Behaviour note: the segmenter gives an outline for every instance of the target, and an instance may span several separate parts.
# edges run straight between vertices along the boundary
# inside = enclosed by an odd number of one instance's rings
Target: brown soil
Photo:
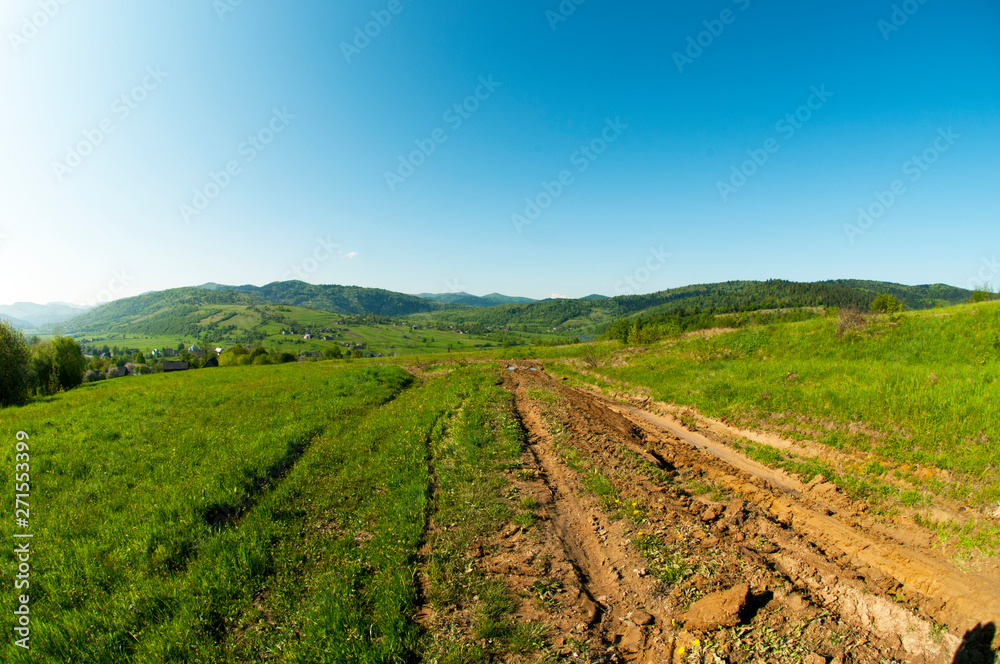
[[[568,386],[545,373],[540,363],[501,363],[502,383],[513,395],[527,438],[521,469],[510,474],[520,496],[534,498],[538,521],[525,529],[512,524],[483,545],[480,564],[520,598],[519,619],[548,626],[547,641],[559,662],[914,662],[993,661],[989,644],[1000,616],[1000,585],[993,575],[960,572],[931,549],[925,538],[881,525],[821,477],[809,483],[746,458],[711,430],[689,431],[665,415]],[[706,597],[691,615],[690,606]]]

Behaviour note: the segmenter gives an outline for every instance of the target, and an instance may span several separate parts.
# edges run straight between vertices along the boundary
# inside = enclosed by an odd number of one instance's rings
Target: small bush
[[[838,313],[837,333],[842,336],[847,333],[866,329],[868,322],[866,316],[860,310],[848,308],[841,308]]]

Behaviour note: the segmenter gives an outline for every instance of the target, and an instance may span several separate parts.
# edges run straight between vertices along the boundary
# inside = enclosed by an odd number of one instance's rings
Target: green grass
[[[456,486],[483,504],[460,503],[463,516],[482,510],[490,527],[509,513],[495,490],[506,481],[494,466],[515,459],[519,451],[518,426],[505,409],[505,393],[492,386],[492,371],[479,367],[433,378],[417,386],[409,374],[395,367],[309,363],[149,376],[95,384],[21,407],[0,410],[4,481],[11,487],[15,432],[28,432],[31,458],[31,652],[3,643],[3,662],[276,662],[409,662],[420,649],[421,633],[412,619],[418,601],[416,579],[431,506],[432,467],[442,487]],[[10,546],[0,556],[5,575],[16,567]],[[0,594],[5,607],[15,605],[11,583]],[[13,515],[8,515],[0,532],[11,542]],[[460,475],[472,467],[473,476],[450,480],[451,464]],[[13,625],[9,610],[3,621],[9,635]],[[438,513],[444,509],[443,493],[436,498]]]
[[[614,345],[601,345],[604,361],[598,371],[606,378],[648,388],[655,399],[695,407],[707,415],[746,424],[803,426],[810,431],[800,437],[813,437],[833,447],[869,453],[874,459],[862,472],[875,482],[882,469],[928,465],[952,472],[961,480],[941,489],[954,497],[986,505],[1000,499],[1000,484],[991,470],[1000,466],[1000,343],[1000,303],[982,303],[907,315],[891,324],[883,318],[868,330],[839,336],[835,320],[825,319],[739,330],[707,338],[673,339],[624,356],[625,366],[612,367],[608,361]],[[851,423],[864,424],[865,430],[851,429]]]

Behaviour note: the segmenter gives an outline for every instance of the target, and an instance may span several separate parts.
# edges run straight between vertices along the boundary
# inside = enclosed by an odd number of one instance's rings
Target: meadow
[[[308,363],[159,375],[96,384],[0,412],[0,438],[13,442],[18,431],[28,433],[31,453],[31,651],[3,643],[3,662],[232,662],[264,659],[281,662],[408,662],[423,645],[413,617],[417,600],[418,553],[439,503],[446,514],[454,497],[496,486],[504,477],[496,470],[520,452],[519,430],[509,415],[509,395],[492,385],[491,371],[481,366],[417,380],[398,367]],[[447,597],[455,580],[449,576],[465,552],[453,545],[434,555],[434,592]],[[507,508],[498,491],[480,500],[481,518],[461,500],[467,523],[493,529]],[[14,444],[3,447],[5,486],[12,486]],[[5,575],[17,565],[9,546],[1,556]],[[6,582],[2,594],[4,606],[14,606],[14,589]],[[2,532],[9,543],[15,528],[5,519]],[[5,632],[11,633],[13,615],[5,612]]]
[[[903,314],[895,317],[871,316],[862,326],[844,329],[836,314],[807,321],[692,334],[643,346],[626,346],[613,341],[565,351],[561,361],[553,351],[539,353],[553,358],[556,371],[583,382],[642,391],[657,400],[691,408],[707,416],[744,426],[773,431],[787,438],[812,440],[862,460],[858,464],[832,466],[818,460],[790,463],[773,449],[747,444],[744,451],[771,465],[783,466],[808,478],[820,472],[856,496],[887,508],[929,505],[936,494],[992,512],[1000,498],[1000,361],[1000,303],[992,302]],[[964,544],[1000,549],[1000,527],[981,523],[974,538],[963,532]],[[955,530],[943,525],[942,537]]]

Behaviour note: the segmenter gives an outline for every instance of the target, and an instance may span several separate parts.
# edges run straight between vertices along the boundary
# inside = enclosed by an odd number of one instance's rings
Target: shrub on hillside
[[[14,329],[12,325],[5,321],[0,320],[0,407],[5,406],[22,404],[28,400],[28,382],[30,353],[21,331]]]
[[[841,308],[838,313],[837,333],[843,337],[844,334],[857,331],[862,330],[867,328],[867,320],[863,312],[857,309],[849,308]]]
[[[870,305],[870,311],[877,313],[883,313],[891,316],[901,310],[901,306],[897,299],[892,295],[883,293],[877,296]]]
[[[85,372],[83,379],[83,383],[88,383],[95,382],[105,379],[105,375],[101,372],[94,369],[90,369]]]

